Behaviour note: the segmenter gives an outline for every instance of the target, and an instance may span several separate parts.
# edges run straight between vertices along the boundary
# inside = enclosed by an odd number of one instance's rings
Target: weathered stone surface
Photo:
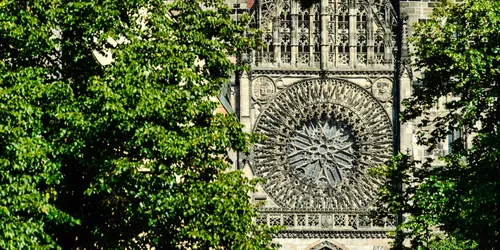
[[[395,226],[394,218],[387,218],[382,222],[374,223],[366,217],[366,209],[374,199],[378,182],[367,174],[368,169],[382,163],[391,156],[393,143],[393,108],[400,103],[393,103],[394,51],[395,39],[402,39],[406,55],[411,49],[407,44],[407,37],[412,33],[412,23],[426,21],[434,5],[433,1],[400,1],[401,11],[404,20],[403,37],[396,38],[394,32],[396,22],[394,9],[389,0],[323,0],[307,9],[302,8],[298,2],[293,0],[251,0],[253,7],[249,11],[252,17],[252,25],[263,30],[262,41],[266,45],[262,50],[249,53],[250,70],[248,78],[242,78],[239,85],[239,100],[235,105],[239,107],[241,120],[249,130],[266,135],[267,139],[253,148],[252,156],[243,168],[247,170],[249,176],[260,176],[268,181],[253,196],[256,201],[266,201],[261,217],[256,218],[257,222],[288,227],[276,236],[276,240],[283,245],[282,249],[299,250],[330,250],[339,249],[362,250],[376,250],[389,249],[386,232]],[[416,145],[411,122],[400,126],[400,151],[415,153],[415,158],[424,152]],[[399,85],[400,90],[398,94],[401,100],[411,95],[413,83],[418,74],[409,67],[409,59],[405,58]],[[245,3],[246,0],[228,0],[232,3]]]
[[[368,174],[368,169],[390,159],[392,147],[392,126],[389,118],[384,109],[368,91],[347,81],[334,79],[313,79],[296,83],[281,92],[266,105],[259,117],[254,131],[265,135],[268,139],[254,146],[253,155],[253,165],[257,174],[267,180],[264,188],[277,204],[287,208],[344,209],[362,209],[367,207],[374,197],[379,181]]]

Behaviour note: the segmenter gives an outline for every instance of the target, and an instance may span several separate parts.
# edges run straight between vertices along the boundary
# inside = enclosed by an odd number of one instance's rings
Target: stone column
[[[356,11],[357,13],[355,0],[349,0],[349,49],[350,47],[349,56],[349,66],[353,68],[356,67],[357,60],[356,56],[357,52],[357,46],[356,25]]]
[[[321,0],[321,5],[320,3],[321,8],[320,12],[321,18],[321,49],[320,68],[325,71],[328,67],[329,40],[328,37],[329,36],[328,27],[329,21],[328,4],[328,0]]]
[[[239,94],[240,96],[240,121],[244,126],[244,131],[249,133],[251,130],[250,107],[251,109],[251,87],[250,80],[247,73],[243,72],[240,78]]]
[[[314,33],[315,25],[314,21],[315,15],[314,16],[316,5],[313,5],[309,10],[309,66],[314,66],[314,56],[315,48]]]
[[[392,37],[392,33],[393,33],[392,29],[389,28],[385,31],[384,36],[384,57],[385,61],[384,65],[389,65],[393,64],[393,59],[394,61],[393,55],[393,51],[390,49],[393,48]],[[391,21],[392,15],[388,13],[392,13],[391,10],[387,4],[385,7],[386,14],[386,18],[385,22],[389,25],[390,24],[392,24],[392,19]]]
[[[374,41],[374,22],[375,16],[374,18],[371,6],[367,5],[366,7],[367,17],[366,25],[367,25],[366,29],[367,33],[367,66],[371,66],[372,68],[374,65]]]
[[[279,17],[275,17],[273,21],[273,28],[272,26],[273,31],[273,35],[274,55],[274,59],[278,67],[280,65],[281,59],[280,54],[281,56],[281,46],[279,30]]]
[[[334,50],[330,53],[335,53],[335,56],[333,62],[331,66],[336,67],[338,66],[338,54],[339,48],[338,43],[338,39],[339,33],[338,35],[339,29],[339,23],[338,25],[339,17],[339,7],[340,9],[339,2],[337,1],[335,1],[335,17],[334,15],[335,21],[334,19],[335,23],[333,33],[334,38],[333,41]]]
[[[291,64],[292,66],[296,66],[297,61],[298,49],[298,1],[291,1]]]
[[[407,150],[412,156],[413,154],[413,126],[412,122],[400,123],[400,149],[402,153],[407,153]],[[401,69],[402,73],[400,80],[400,101],[410,97],[411,96],[412,82],[406,68],[402,67]],[[402,112],[404,107],[401,107],[401,103],[393,104],[394,105],[400,105]]]
[[[255,65],[258,66],[262,65],[262,60],[264,49],[262,46],[261,48],[254,52],[255,53],[253,58],[254,58]],[[262,11],[261,4],[257,4],[257,16],[260,17],[262,16]],[[257,18],[257,24],[259,29],[263,29],[261,21],[261,18]],[[261,35],[264,36],[264,35],[265,34]]]

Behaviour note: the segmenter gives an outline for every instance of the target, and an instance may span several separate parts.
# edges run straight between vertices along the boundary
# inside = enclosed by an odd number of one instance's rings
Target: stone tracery
[[[311,250],[343,250],[343,249],[328,241],[324,241],[310,249]]]
[[[290,170],[295,176],[307,185],[313,185],[323,187],[330,186],[334,187],[351,173],[356,164],[356,148],[354,135],[351,132],[349,126],[343,123],[329,118],[325,120],[316,119],[305,123],[303,127],[297,130],[294,137],[288,142],[287,149],[287,156],[289,160]]]
[[[336,28],[337,32],[336,37],[336,43],[330,45],[334,45],[333,49],[330,53],[338,52],[337,60],[331,62],[337,62],[337,65],[348,65],[350,60],[349,39],[349,26],[350,28],[349,22],[350,22],[348,5],[347,0],[342,0],[338,6],[338,15],[331,15],[330,19],[334,25],[337,20],[337,24]],[[335,27],[331,31],[335,37]],[[331,0],[330,4],[335,4],[335,0]]]
[[[386,0],[330,0],[315,4],[310,8],[304,10],[296,0],[263,0],[254,6],[254,15],[258,15],[256,27],[264,29],[263,40],[267,46],[257,53],[256,65],[287,64],[297,67],[329,68],[334,67],[365,67],[379,65],[385,65],[391,62],[392,58],[389,52],[392,45],[391,41],[393,21],[390,2]],[[327,6],[322,6],[322,3],[327,3]]]
[[[367,9],[363,6],[362,1],[357,1],[358,8],[356,18],[356,36],[357,42],[356,46],[357,50],[356,52],[357,58],[357,65],[367,65],[367,34],[368,36],[367,27]]]
[[[251,99],[241,101],[242,107],[250,106],[249,112],[240,116],[245,118],[245,125],[266,136],[266,140],[254,146],[250,157],[239,166],[251,165],[254,174],[267,180],[253,197],[256,202],[266,200],[266,204],[259,208],[261,213],[255,221],[259,224],[287,226],[285,230],[279,232],[275,238],[310,239],[314,238],[333,239],[387,238],[386,232],[392,230],[396,225],[395,216],[390,216],[382,221],[370,221],[367,209],[375,198],[379,181],[368,175],[368,170],[390,158],[393,146],[392,122],[387,114],[393,107],[393,87],[392,82],[394,57],[396,14],[389,0],[321,0],[310,8],[302,8],[297,0],[260,0],[255,2],[251,10],[253,27],[263,30],[262,37],[267,46],[251,53],[252,61],[247,85],[239,85],[243,97]],[[313,245],[306,249],[320,250],[345,249],[340,245],[323,244]],[[342,78],[347,80],[329,79],[332,77]]]
[[[361,209],[367,207],[375,194],[378,180],[366,174],[369,167],[382,163],[390,157],[392,146],[391,122],[381,105],[366,90],[346,81],[331,79],[314,79],[297,83],[277,94],[275,98],[270,100],[257,121],[255,132],[265,134],[268,139],[254,147],[253,162],[258,175],[268,180],[264,188],[275,202],[284,207],[297,208]]]

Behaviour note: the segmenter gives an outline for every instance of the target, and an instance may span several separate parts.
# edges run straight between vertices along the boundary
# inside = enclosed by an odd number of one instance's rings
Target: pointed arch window
[[[284,0],[283,3],[281,14],[280,13],[279,26],[280,42],[281,48],[281,63],[291,63],[291,9],[290,0]]]
[[[338,17],[337,18],[338,22],[337,27],[337,49],[338,53],[337,62],[338,65],[348,65],[350,60],[349,39],[349,29],[350,25],[348,4],[346,0],[342,0],[339,5]]]
[[[321,25],[320,10],[321,8],[319,3],[318,3],[314,5],[313,6],[311,11],[312,13],[311,17],[312,21],[312,26],[311,33],[313,46],[312,53],[311,52],[312,57],[311,66],[319,66],[321,57]]]
[[[298,51],[297,60],[296,60],[298,64],[309,64],[310,41],[309,37],[310,33],[309,9],[303,9],[301,6],[298,13]]]
[[[384,35],[385,35],[382,29],[378,29],[375,31],[374,42],[374,63],[378,65],[380,65],[384,64],[385,60],[384,61],[385,53],[385,48]]]
[[[263,32],[263,41],[266,46],[259,54],[262,58],[260,62],[278,65],[283,64],[295,67],[326,67],[330,68],[339,67],[366,67],[378,65],[384,65],[391,60],[391,30],[392,22],[390,2],[386,0],[328,0],[328,6],[321,6],[325,1],[315,4],[311,7],[305,9],[295,0],[260,0],[257,8],[260,18],[255,18]],[[328,30],[322,30],[323,26]]]
[[[264,32],[264,47],[262,55],[262,61],[266,63],[270,63],[274,61],[274,48],[272,32],[268,31],[266,32]]]
[[[356,21],[356,41],[357,39],[356,49],[357,65],[367,65],[367,50],[368,52],[367,45],[367,11],[365,7],[361,1],[357,1],[357,6],[359,6],[357,10]]]

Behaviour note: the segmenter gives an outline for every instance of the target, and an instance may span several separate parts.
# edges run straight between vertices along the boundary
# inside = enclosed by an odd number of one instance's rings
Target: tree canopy
[[[459,131],[461,135],[452,142],[450,153],[440,158],[440,163],[429,161],[415,162],[407,155],[398,155],[392,162],[374,171],[387,180],[380,190],[380,197],[376,204],[376,217],[389,213],[402,213],[408,215],[406,221],[399,226],[396,232],[396,247],[405,239],[411,240],[411,249],[432,249],[439,245],[459,248],[496,249],[500,248],[500,170],[500,31],[500,1],[478,0],[468,0],[461,3],[445,2],[435,8],[428,22],[417,23],[412,41],[415,52],[415,66],[423,73],[419,80],[420,85],[414,87],[412,97],[404,101],[404,110],[401,115],[402,121],[418,124],[419,128],[418,143],[432,150],[455,132]],[[430,112],[437,104],[439,99],[447,112],[442,114]],[[398,188],[398,183],[403,183],[404,189]]]
[[[256,39],[241,34],[252,33],[247,27],[248,16],[237,24],[230,19],[230,10],[222,0],[180,0],[167,4],[160,0],[107,0],[103,1],[73,0],[1,0],[0,8],[0,249],[143,249],[147,246],[159,249],[274,249],[270,236],[272,229],[254,224],[252,219],[257,213],[248,196],[255,186],[257,180],[248,180],[238,171],[230,171],[231,161],[228,155],[229,150],[246,152],[253,138],[244,132],[234,115],[214,114],[217,103],[214,99],[234,71],[244,69],[230,60],[229,56],[237,56],[257,46]],[[102,64],[96,59],[99,54],[113,57],[109,64]]]

